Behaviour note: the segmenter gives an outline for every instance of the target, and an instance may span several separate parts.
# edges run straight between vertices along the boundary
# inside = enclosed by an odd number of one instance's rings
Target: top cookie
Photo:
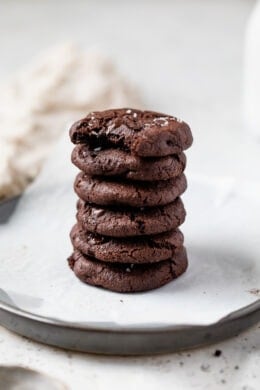
[[[136,155],[146,157],[157,157],[177,154],[191,146],[193,139],[189,126],[184,122],[172,116],[151,111],[142,111],[135,109],[124,108],[118,109],[92,112],[82,119],[73,124],[70,130],[71,141],[76,144],[88,144],[92,148],[105,149],[113,147],[128,151]]]

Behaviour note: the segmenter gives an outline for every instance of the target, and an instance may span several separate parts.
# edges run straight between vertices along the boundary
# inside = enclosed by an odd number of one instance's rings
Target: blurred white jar
[[[249,19],[246,32],[245,61],[245,78],[244,93],[245,113],[246,127],[255,135],[260,138],[260,1],[258,0]]]

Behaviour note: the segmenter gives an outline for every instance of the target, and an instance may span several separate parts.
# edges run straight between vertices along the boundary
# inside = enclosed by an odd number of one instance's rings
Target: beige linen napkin
[[[63,132],[68,130],[70,124],[92,110],[126,106],[140,107],[140,99],[136,90],[131,84],[120,75],[114,65],[101,54],[93,51],[85,52],[70,43],[51,49],[42,54],[12,79],[0,88],[0,200],[9,197],[19,194],[38,173],[52,146]]]

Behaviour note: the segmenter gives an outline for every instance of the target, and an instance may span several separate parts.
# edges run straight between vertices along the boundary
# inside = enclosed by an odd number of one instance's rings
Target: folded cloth
[[[85,52],[70,43],[51,49],[41,55],[29,65],[14,78],[1,87],[0,98],[0,200],[9,197],[19,194],[38,173],[52,146],[60,135],[68,128],[70,123],[93,110],[124,106],[140,107],[140,99],[137,91],[129,82],[122,78],[112,63],[101,54],[93,51]]]

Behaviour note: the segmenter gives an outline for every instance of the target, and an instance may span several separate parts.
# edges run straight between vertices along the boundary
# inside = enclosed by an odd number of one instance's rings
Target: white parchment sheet
[[[120,325],[191,324],[210,324],[235,311],[257,300],[256,290],[260,285],[260,186],[253,182],[236,182],[232,179],[218,178],[189,177],[189,187],[183,199],[187,210],[187,219],[183,227],[189,258],[189,267],[186,273],[177,280],[159,289],[144,293],[130,294],[120,294],[89,286],[81,283],[67,265],[67,259],[72,250],[69,238],[69,231],[75,221],[76,197],[73,191],[73,181],[77,171],[70,162],[71,145],[67,134],[60,142],[39,177],[23,196],[15,212],[7,224],[0,225],[0,299],[9,299],[20,308],[38,314],[59,319],[85,323],[100,322],[116,323]]]

